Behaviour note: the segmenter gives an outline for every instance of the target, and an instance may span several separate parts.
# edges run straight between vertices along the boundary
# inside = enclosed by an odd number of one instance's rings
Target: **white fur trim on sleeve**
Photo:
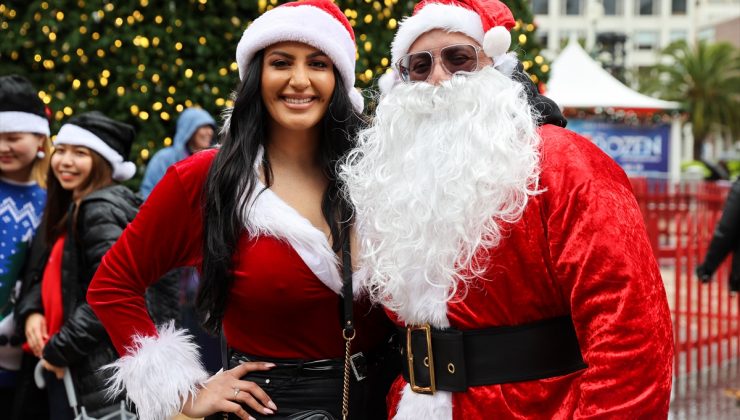
[[[198,348],[186,331],[176,329],[173,321],[160,327],[158,337],[146,336],[136,336],[127,355],[101,369],[114,371],[107,381],[109,397],[126,390],[127,399],[135,403],[140,420],[160,420],[169,418],[179,412],[188,396],[197,394],[197,387],[210,377],[202,365]]]

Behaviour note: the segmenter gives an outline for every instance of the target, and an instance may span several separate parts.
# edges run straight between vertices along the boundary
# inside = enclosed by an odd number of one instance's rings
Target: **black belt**
[[[420,393],[433,393],[437,390],[464,392],[471,386],[489,385],[541,379],[568,374],[588,367],[583,360],[571,317],[564,316],[521,325],[463,331],[451,328],[443,330],[432,328],[427,324],[420,326],[411,326],[401,329],[401,350],[405,360],[403,364],[403,376],[410,384],[413,391]],[[412,345],[407,345],[409,338]]]
[[[244,362],[258,361],[275,363],[275,367],[271,371],[290,371],[303,376],[342,376],[344,363],[343,358],[332,359],[310,360],[281,360],[262,358],[250,355],[235,350],[231,350],[231,361],[230,368]]]
[[[232,349],[229,368],[233,367],[245,362],[257,361],[266,362],[270,362],[276,365],[269,371],[284,374],[287,372],[300,376],[323,377],[342,377],[344,370],[344,358],[340,358],[313,360],[300,360],[272,359],[250,355]],[[358,382],[364,380],[367,376],[368,370],[383,362],[382,358],[374,352],[358,352],[350,356],[350,365],[351,371]]]

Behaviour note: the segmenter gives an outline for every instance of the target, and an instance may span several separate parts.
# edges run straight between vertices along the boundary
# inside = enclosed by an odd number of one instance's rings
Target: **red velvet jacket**
[[[326,286],[287,239],[266,235],[255,238],[244,235],[239,242],[234,260],[234,282],[228,298],[224,319],[224,332],[230,346],[248,354],[276,358],[308,360],[343,357],[344,344],[338,310],[339,295]],[[113,342],[121,355],[129,353],[134,336],[157,336],[156,327],[146,312],[144,292],[150,284],[172,268],[182,266],[198,266],[201,260],[202,230],[201,192],[209,168],[217,150],[208,150],[174,165],[154,190],[136,218],[105,257],[88,291],[88,301],[106,327]],[[387,319],[380,309],[369,310],[368,302],[361,300],[356,306],[358,337],[354,345],[356,350],[371,350],[387,333]],[[290,216],[273,222],[285,229],[308,222],[268,190],[262,196],[269,195],[271,211],[287,211]],[[322,258],[318,253],[312,253],[309,260]],[[312,238],[325,239],[322,234]]]
[[[626,176],[613,160],[586,139],[572,132],[547,124],[540,129],[542,139],[540,188],[545,191],[529,201],[522,219],[511,227],[500,245],[490,252],[490,264],[484,281],[472,283],[465,298],[448,304],[448,318],[452,326],[462,330],[522,324],[571,313],[587,369],[569,375],[541,380],[470,388],[467,392],[452,394],[453,418],[457,420],[501,419],[666,418],[672,381],[673,346],[671,320],[661,276],[647,237],[641,214]],[[389,395],[393,415],[406,382],[399,377]]]

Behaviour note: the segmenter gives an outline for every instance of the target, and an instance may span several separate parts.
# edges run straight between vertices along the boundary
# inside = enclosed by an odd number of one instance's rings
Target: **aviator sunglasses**
[[[478,57],[478,53],[482,48],[468,44],[456,44],[443,47],[439,51],[439,59],[444,70],[449,74],[454,74],[458,72],[472,72],[477,70],[479,62]],[[400,58],[395,65],[402,81],[407,82],[422,82],[427,81],[434,68],[435,62],[435,56],[432,52],[433,50],[428,50],[408,54]]]

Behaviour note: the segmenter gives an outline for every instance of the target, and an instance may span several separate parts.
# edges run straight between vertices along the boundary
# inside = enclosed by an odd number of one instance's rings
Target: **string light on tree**
[[[230,59],[237,41],[249,23],[260,14],[287,0],[264,0],[237,2],[216,2],[204,0],[184,0],[175,3],[140,0],[129,2],[92,2],[81,0],[59,0],[54,2],[40,1],[0,3],[0,24],[3,40],[0,44],[0,71],[27,75],[36,85],[44,87],[43,101],[50,106],[55,121],[52,131],[57,130],[65,119],[78,112],[97,109],[136,126],[139,134],[132,153],[141,167],[157,149],[171,144],[177,115],[187,106],[202,106],[214,115],[234,103],[229,97],[238,84],[238,65]],[[362,88],[371,86],[391,66],[389,47],[401,19],[410,14],[416,1],[404,0],[335,0],[352,24],[358,41],[357,82]],[[504,0],[511,8],[519,23],[512,34],[513,45],[522,60],[528,62],[528,71],[535,81],[546,80],[549,66],[540,53],[536,29],[527,1]]]

